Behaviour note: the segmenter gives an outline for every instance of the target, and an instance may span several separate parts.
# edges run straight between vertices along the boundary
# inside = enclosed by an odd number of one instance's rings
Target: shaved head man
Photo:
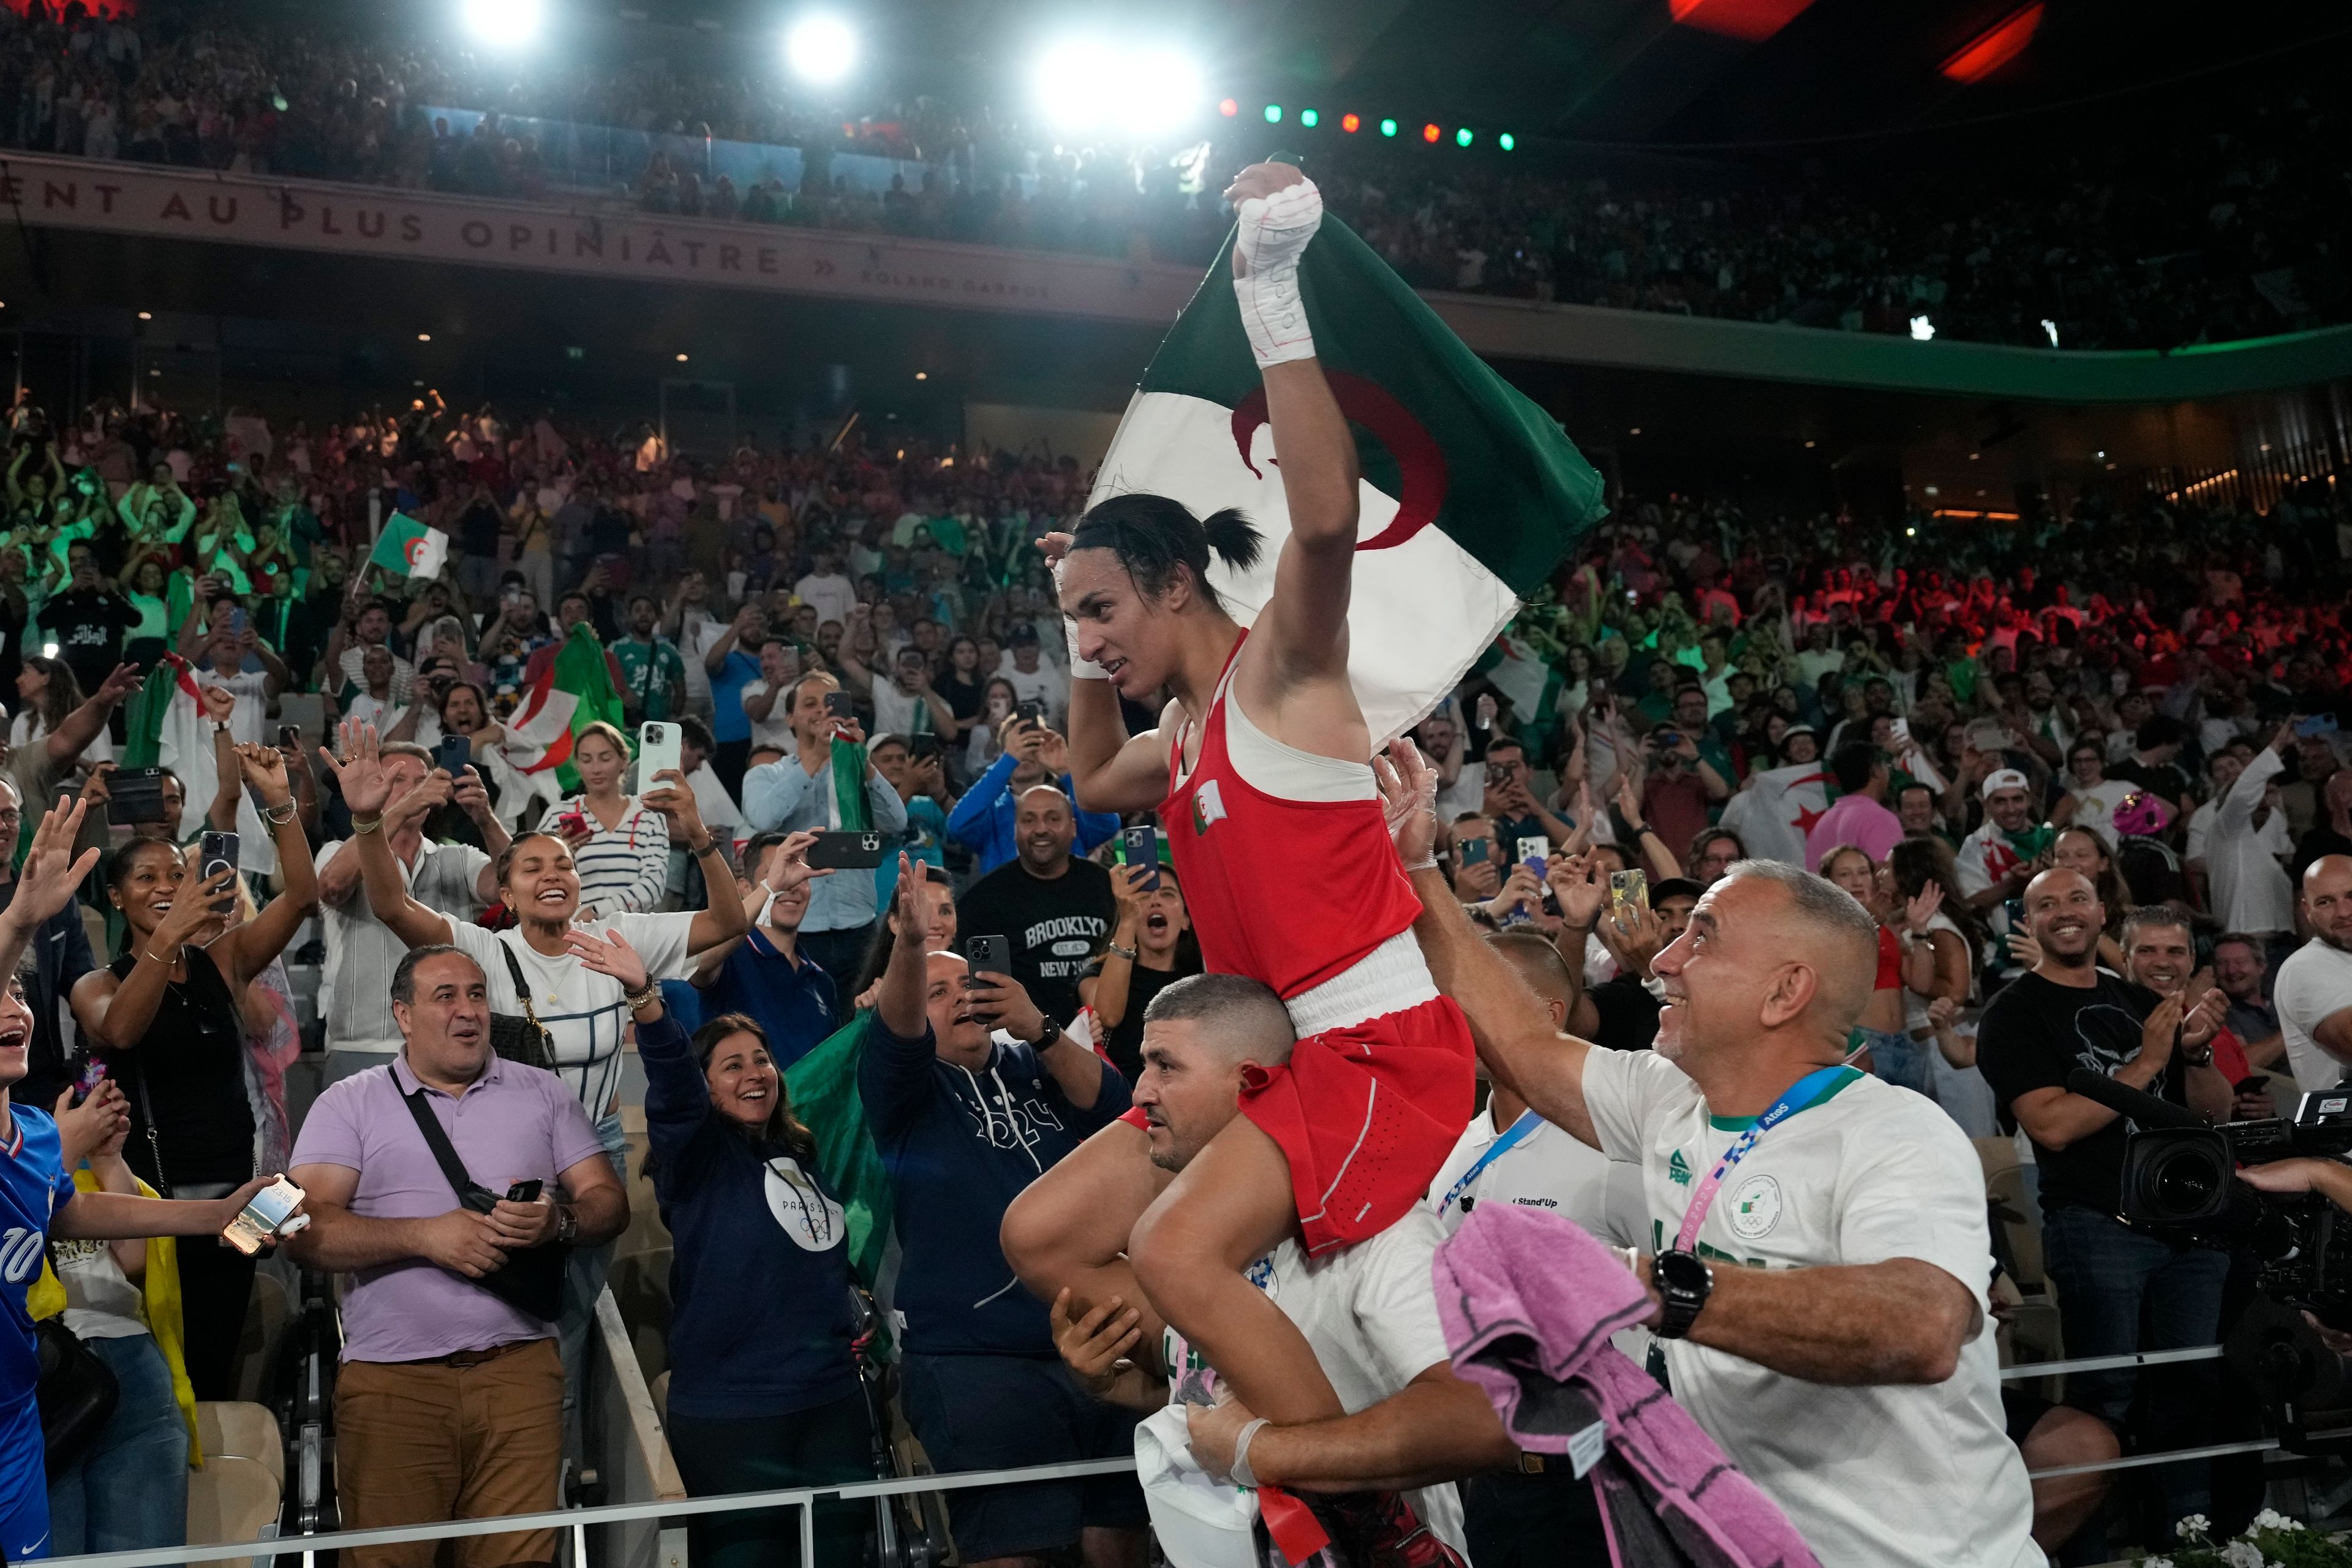
[[[1687,927],[1651,963],[1665,994],[1654,1051],[1609,1051],[1565,1035],[1512,963],[1480,939],[1436,870],[1412,871],[1425,913],[1415,928],[1439,988],[1460,1001],[1490,1074],[1549,1121],[1611,1157],[1640,1163],[1650,1232],[1633,1265],[1649,1287],[1676,1399],[1788,1515],[1824,1563],[2025,1568],[2042,1560],[2030,1539],[2032,1500],[2022,1462],[2006,1436],[1986,1292],[1991,1267],[1979,1162],[1959,1129],[1928,1100],[1841,1065],[1875,972],[1875,923],[1833,884],[1787,865],[1738,861],[1698,899]],[[1398,745],[1382,781],[1402,861],[1419,867],[1434,835],[1433,779],[1416,752]],[[1885,1509],[1848,1479],[1866,1472],[1906,1477],[1903,1507]]]
[[[2301,878],[2301,910],[2313,935],[2279,967],[2273,994],[2290,1061],[2298,1087],[2307,1091],[2331,1088],[2352,1070],[2352,855],[2325,855],[2313,861]]]

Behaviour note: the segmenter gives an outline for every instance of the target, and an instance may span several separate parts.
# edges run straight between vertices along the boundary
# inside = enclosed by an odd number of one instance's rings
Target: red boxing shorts
[[[1299,1038],[1286,1065],[1247,1069],[1239,1100],[1242,1112],[1276,1140],[1287,1159],[1307,1252],[1311,1256],[1375,1236],[1422,1201],[1475,1110],[1475,1049],[1465,1018],[1453,999],[1441,995],[1397,1012]]]

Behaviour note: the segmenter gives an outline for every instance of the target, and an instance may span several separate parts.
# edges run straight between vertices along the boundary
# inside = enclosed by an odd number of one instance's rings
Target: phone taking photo
[[[974,974],[989,974],[1003,977],[1009,977],[1009,945],[1006,938],[1001,935],[982,935],[967,939],[965,952],[969,971]]]
[[[810,869],[871,869],[881,866],[885,853],[885,836],[879,833],[835,831],[815,833],[803,860]]]
[[[165,770],[160,767],[131,769],[119,767],[108,777],[111,808],[109,815],[111,822],[126,825],[161,823],[166,820],[163,789]]]
[[[660,773],[681,769],[680,733],[677,725],[665,722],[645,722],[639,727],[638,786],[641,793],[663,786]]]
[[[1131,867],[1149,867],[1149,875],[1139,884],[1142,891],[1158,891],[1161,884],[1159,851],[1159,835],[1156,826],[1148,824],[1122,829],[1120,837],[1125,864]]]
[[[1634,912],[1646,913],[1649,908],[1649,893],[1645,871],[1638,868],[1612,872],[1610,879],[1610,895],[1612,916],[1622,931],[1633,919],[1639,918]]]
[[[239,859],[239,837],[236,832],[205,831],[200,838],[198,881],[208,880],[225,869],[232,873],[237,871]],[[234,883],[209,904],[214,912],[224,915],[232,914],[237,906]]]
[[[438,745],[436,765],[454,780],[460,778],[470,763],[470,738],[462,734],[445,734]]]

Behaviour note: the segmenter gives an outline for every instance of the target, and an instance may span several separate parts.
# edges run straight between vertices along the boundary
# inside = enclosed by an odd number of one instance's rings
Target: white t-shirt
[[[1910,990],[1906,984],[1903,990],[1906,1030],[1914,1033],[1930,1028],[1929,1000]],[[1969,971],[1972,975],[1978,957],[1964,931],[1949,915],[1939,910],[1930,920],[1927,935],[1919,940],[1927,941],[1938,931],[1950,933],[1969,955]]]
[[[1018,700],[1040,701],[1045,705],[1047,724],[1058,731],[1066,728],[1069,689],[1067,675],[1050,660],[1041,658],[1036,670],[1024,672],[1016,668],[1010,651],[1003,656],[996,674],[1013,685]]]
[[[1355,1414],[1397,1394],[1423,1372],[1450,1360],[1433,1284],[1433,1255],[1445,1232],[1427,1208],[1416,1208],[1374,1237],[1309,1260],[1296,1239],[1288,1239],[1246,1271],[1251,1281],[1266,1293],[1301,1331],[1348,1414]],[[1467,1557],[1462,1507],[1454,1485],[1449,1482],[1410,1492],[1416,1515],[1437,1535]],[[1197,1372],[1199,1364],[1172,1329],[1163,1329],[1164,1365]]]
[[[2294,891],[2280,860],[2294,849],[2284,810],[2273,809],[2259,826],[2252,821],[2268,783],[2284,766],[2275,750],[2265,748],[2250,763],[2226,795],[2200,805],[2189,821],[2187,858],[2203,860],[2210,886],[2212,910],[2225,931],[2263,933],[2293,930],[2294,923]]]
[[[856,588],[847,577],[837,574],[826,577],[810,574],[794,584],[793,594],[803,603],[813,605],[817,610],[820,625],[825,621],[838,622],[846,629],[856,601]]]
[[[936,732],[929,705],[919,694],[910,695],[901,690],[893,680],[877,675],[871,687],[875,714],[874,734],[893,734],[902,737]]]
[[[2352,1005],[2352,953],[2333,946],[2315,935],[2281,964],[2274,980],[2273,1000],[2278,1015],[2289,1062],[2299,1088],[2306,1092],[2332,1088],[2352,1071],[2317,1042],[2313,1032],[2330,1015]]]
[[[1934,1264],[1967,1288],[1983,1315],[1951,1378],[1939,1384],[1836,1387],[1807,1382],[1684,1340],[1666,1344],[1674,1394],[1732,1459],[1780,1505],[1826,1568],[2022,1568],[2045,1562],[2031,1537],[2032,1500],[2021,1458],[2006,1435],[1987,1292],[1992,1268],[1980,1163],[1960,1129],[1929,1100],[1864,1074],[1765,1134],[1727,1178],[1696,1242],[1702,1255],[1762,1268],[1864,1266],[1902,1257]],[[1656,1053],[1594,1050],[1585,1058],[1582,1092],[1605,1153],[1643,1163],[1653,1250],[1670,1243],[1695,1188],[1747,1123],[1714,1121],[1695,1082]]]
[[[616,979],[592,971],[572,953],[549,958],[530,947],[519,930],[494,932],[473,923],[452,919],[453,943],[473,956],[486,973],[490,1011],[519,1017],[523,1012],[502,952],[512,952],[529,986],[538,1019],[553,1038],[556,1073],[575,1091],[592,1119],[602,1118],[615,1102],[621,1078],[621,1050],[626,1016],[624,989]],[[575,922],[574,930],[601,936],[617,931],[644,959],[650,978],[684,979],[690,975],[689,933],[693,913],[624,913],[607,919]]]
[[[745,714],[750,723],[751,747],[755,749],[765,746],[778,747],[789,755],[794,752],[797,742],[792,732],[783,694],[780,692],[766,720],[750,719],[748,707]],[[769,690],[769,683],[761,679],[744,683],[740,692],[741,697],[746,698],[762,695]]]
[[[1476,1204],[1497,1203],[1544,1209],[1568,1217],[1599,1239],[1616,1246],[1648,1246],[1650,1233],[1638,1163],[1612,1160],[1552,1123],[1537,1118],[1528,1133],[1481,1170],[1470,1185],[1447,1205],[1446,1196],[1499,1136],[1491,1105],[1471,1121],[1431,1185],[1428,1200],[1448,1235],[1458,1228]]]
[[[2119,837],[2113,821],[2113,814],[2129,795],[2138,791],[2139,786],[2122,780],[2103,780],[2100,784],[2087,787],[2076,786],[2069,791],[2076,805],[2072,823],[2097,830],[2112,847]]]
[[[47,740],[49,732],[48,727],[37,710],[26,707],[17,712],[11,722],[9,743],[12,751],[20,752]],[[108,728],[101,726],[68,769],[115,761],[115,754]]]

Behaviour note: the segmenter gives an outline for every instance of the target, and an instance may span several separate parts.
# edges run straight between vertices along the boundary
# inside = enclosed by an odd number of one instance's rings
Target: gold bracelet
[[[649,981],[648,985],[644,991],[634,994],[625,993],[625,1001],[631,1012],[635,1012],[649,1005],[659,1002],[661,998],[657,982]]]
[[[171,966],[175,960],[153,954],[152,952],[142,950],[141,956],[153,962],[163,964],[167,967]]]
[[[382,826],[383,819],[381,814],[377,818],[362,823],[354,818],[352,825],[354,837],[379,830]]]
[[[297,809],[295,803],[290,800],[278,805],[262,807],[260,814],[267,822],[273,826],[282,826],[293,819]]]

